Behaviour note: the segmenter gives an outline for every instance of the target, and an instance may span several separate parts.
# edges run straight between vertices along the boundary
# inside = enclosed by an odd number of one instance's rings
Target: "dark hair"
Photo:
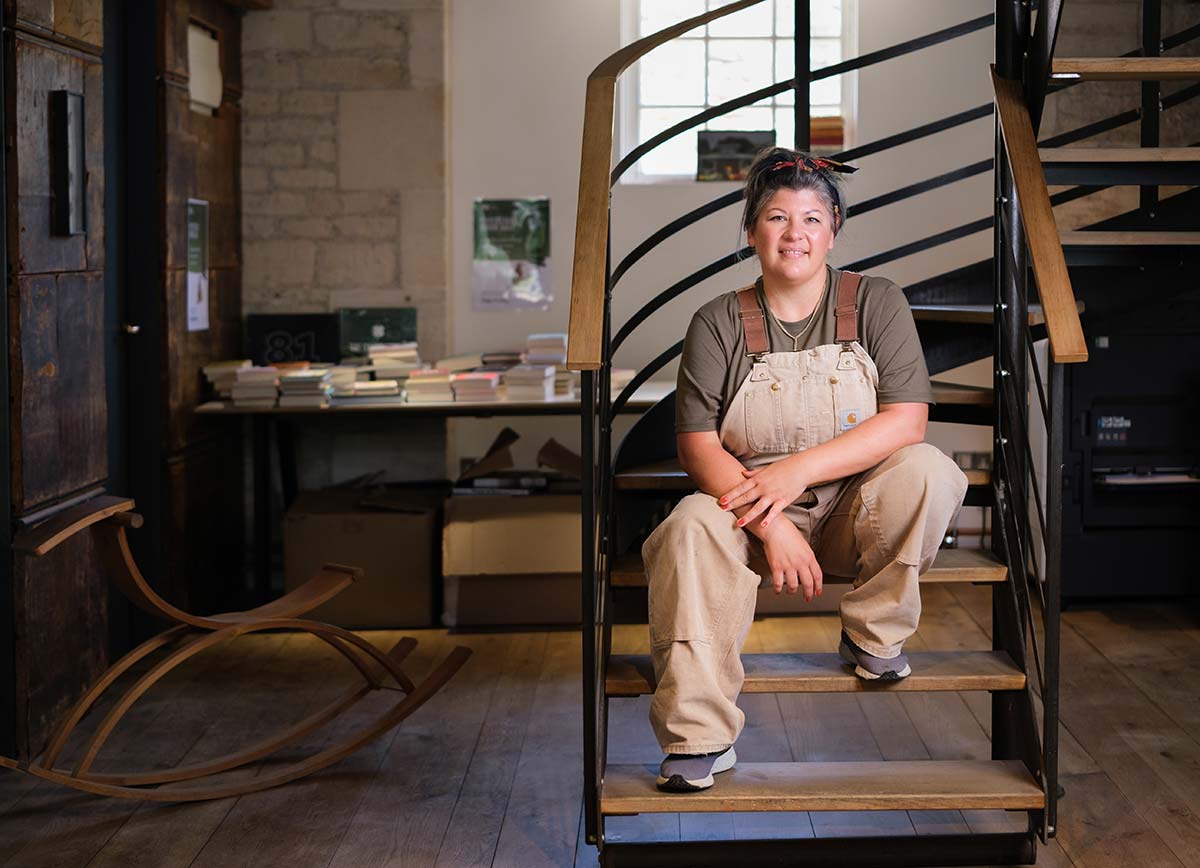
[[[812,190],[820,197],[832,216],[835,237],[844,223],[846,204],[842,181],[836,172],[829,168],[828,162],[800,151],[781,147],[773,147],[759,152],[748,171],[744,194],[745,203],[742,220],[742,229],[750,232],[770,197],[779,189]]]

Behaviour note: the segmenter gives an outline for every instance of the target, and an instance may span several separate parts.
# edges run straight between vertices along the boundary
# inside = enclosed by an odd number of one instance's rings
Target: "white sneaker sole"
[[[718,774],[733,768],[736,762],[736,754],[732,746],[728,751],[720,756],[714,764],[710,774],[702,779],[696,780],[684,779],[685,783],[696,790],[707,789],[715,784],[714,775]],[[657,778],[657,785],[661,787],[669,782],[671,778],[660,775]]]
[[[852,650],[843,642],[839,648],[839,655],[846,662],[854,666],[854,671],[857,676],[865,680],[880,680],[891,681],[903,679],[911,674],[911,666],[906,663],[901,670],[886,673],[882,675],[873,673],[861,666],[858,662]]]

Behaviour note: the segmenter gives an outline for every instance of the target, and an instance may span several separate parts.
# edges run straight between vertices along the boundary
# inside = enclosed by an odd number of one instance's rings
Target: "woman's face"
[[[747,232],[748,243],[756,249],[764,277],[772,282],[803,284],[812,279],[819,272],[823,273],[827,255],[834,245],[832,216],[822,197],[810,189],[798,190],[783,188],[776,191],[767,202],[751,230]]]

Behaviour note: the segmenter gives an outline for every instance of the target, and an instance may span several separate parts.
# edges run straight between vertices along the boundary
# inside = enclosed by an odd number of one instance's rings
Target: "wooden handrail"
[[[1029,115],[1020,82],[1004,79],[998,75],[993,64],[991,74],[1004,145],[1012,171],[1023,225],[1035,278],[1042,304],[1052,357],[1055,363],[1074,363],[1087,361],[1088,353],[1053,211]]]
[[[570,311],[567,367],[573,370],[598,370],[602,363],[603,319],[608,233],[608,213],[616,81],[620,74],[648,52],[694,28],[757,4],[764,0],[739,0],[691,18],[625,46],[601,62],[589,76],[587,82]]]

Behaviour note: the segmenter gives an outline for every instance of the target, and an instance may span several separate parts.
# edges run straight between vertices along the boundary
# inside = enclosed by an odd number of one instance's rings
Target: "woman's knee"
[[[943,494],[961,500],[967,486],[966,476],[958,466],[938,448],[928,443],[918,443],[901,448],[888,459],[887,463],[893,464],[889,488],[915,496],[932,493]]]
[[[645,555],[649,555],[651,551],[665,548],[689,550],[702,543],[714,542],[723,545],[744,545],[744,532],[736,526],[736,517],[732,512],[721,509],[714,497],[703,493],[696,493],[686,497],[678,503],[667,518],[653,531],[643,550]]]

